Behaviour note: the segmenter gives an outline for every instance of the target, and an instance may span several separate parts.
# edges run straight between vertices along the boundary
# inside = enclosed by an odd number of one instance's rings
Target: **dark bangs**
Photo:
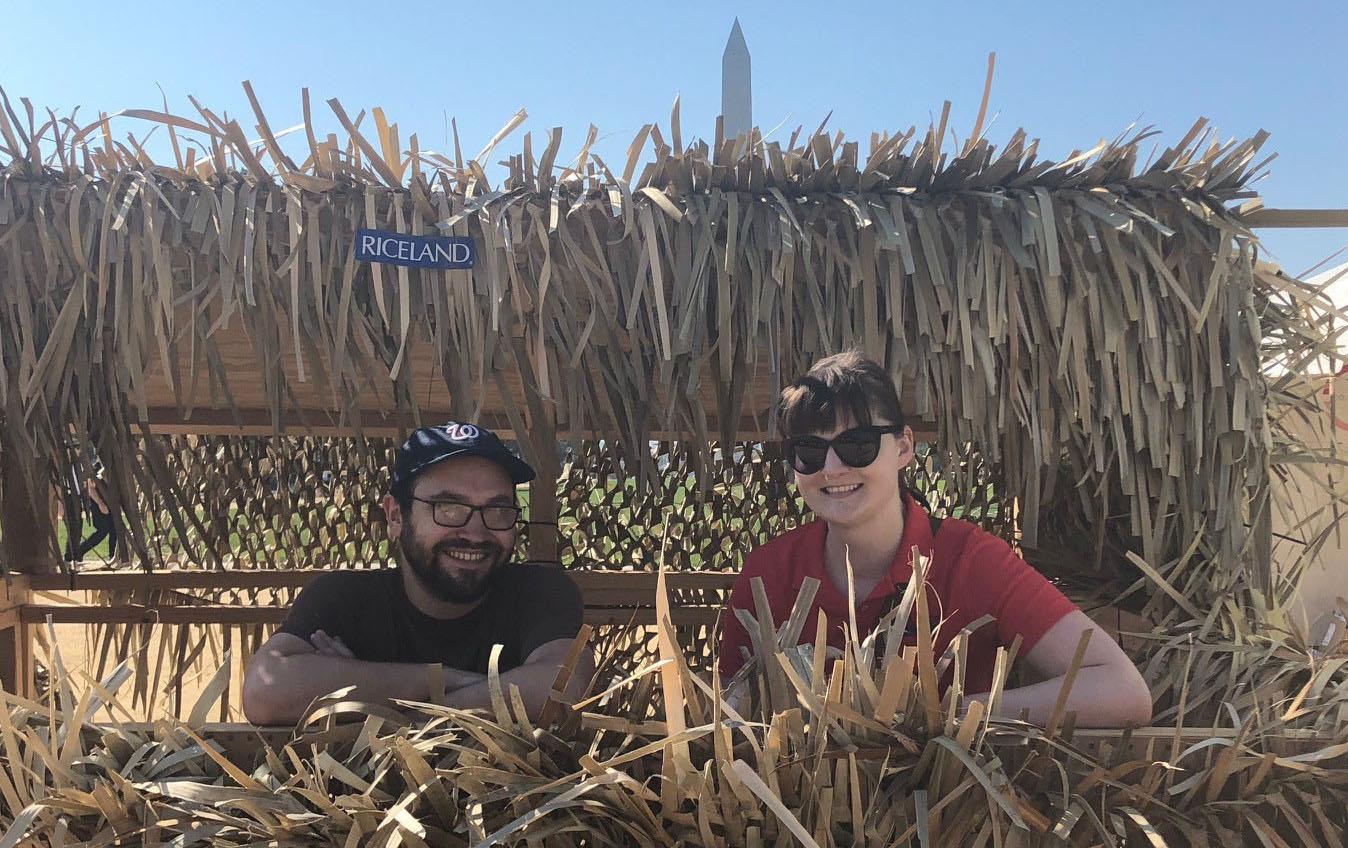
[[[854,350],[827,357],[816,362],[805,375],[783,390],[779,407],[783,436],[788,437],[832,430],[840,420],[851,420],[858,426],[867,426],[877,421],[902,427],[905,423],[894,384],[890,376],[881,366]]]

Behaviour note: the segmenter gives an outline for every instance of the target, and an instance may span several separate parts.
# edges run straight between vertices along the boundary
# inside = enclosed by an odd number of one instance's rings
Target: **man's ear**
[[[391,539],[397,539],[401,532],[403,520],[402,509],[396,498],[387,493],[383,498],[382,505],[388,527],[388,534]]]

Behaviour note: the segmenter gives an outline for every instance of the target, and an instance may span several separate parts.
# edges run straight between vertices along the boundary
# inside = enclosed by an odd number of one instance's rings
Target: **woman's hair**
[[[903,428],[905,421],[894,382],[884,368],[857,350],[849,350],[819,360],[812,365],[808,372],[782,391],[779,408],[781,430],[786,437],[830,430],[838,424],[839,419],[850,419],[860,427],[880,421]]]

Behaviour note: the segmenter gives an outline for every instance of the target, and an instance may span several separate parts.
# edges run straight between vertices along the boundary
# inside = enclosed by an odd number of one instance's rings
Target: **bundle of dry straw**
[[[923,846],[1150,845],[1334,845],[1344,840],[1348,744],[1332,744],[1280,756],[1263,730],[1247,725],[1239,733],[1180,748],[1179,738],[1135,752],[1126,734],[1090,754],[1075,742],[1072,717],[1059,707],[1045,729],[991,717],[981,703],[962,701],[963,636],[941,657],[934,653],[936,622],[922,589],[926,565],[920,558],[902,600],[872,634],[849,633],[842,652],[828,652],[821,631],[814,647],[795,647],[815,585],[805,585],[791,618],[778,630],[749,618],[757,656],[744,675],[749,696],[728,698],[721,679],[695,676],[675,643],[664,592],[654,654],[632,641],[625,657],[605,656],[590,695],[572,707],[553,704],[540,725],[529,722],[514,692],[498,690],[490,716],[428,704],[401,704],[401,715],[379,705],[345,702],[341,692],[319,701],[287,745],[261,746],[254,762],[232,762],[199,728],[220,686],[209,687],[188,723],[160,722],[148,728],[95,720],[96,713],[118,714],[116,689],[131,673],[125,666],[79,695],[54,655],[57,683],[43,704],[8,697],[0,721],[3,848],[21,845],[193,844],[470,845],[919,845]],[[992,710],[1014,660],[1005,650],[998,659]],[[614,680],[615,661],[635,661],[639,668]],[[916,644],[901,644],[912,621]]]

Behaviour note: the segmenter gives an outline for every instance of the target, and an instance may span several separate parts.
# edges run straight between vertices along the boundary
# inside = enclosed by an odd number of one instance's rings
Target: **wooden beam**
[[[224,408],[198,407],[186,418],[177,408],[160,406],[147,408],[146,422],[153,433],[243,436],[271,436],[278,432],[270,409],[243,408],[236,411]],[[337,411],[322,409],[288,410],[281,411],[279,429],[283,435],[330,436],[353,436],[356,428],[350,423],[340,424]],[[383,411],[366,409],[360,412],[361,431],[366,437],[402,439],[415,425],[414,421],[387,414]],[[478,422],[507,439],[515,438],[506,416],[486,414]],[[422,423],[435,424],[454,419],[448,410],[422,409]]]
[[[237,417],[229,409],[197,408],[190,418],[183,418],[174,408],[158,407],[148,410],[147,424],[152,433],[174,435],[270,436],[278,433],[269,410],[240,409]],[[281,435],[344,437],[356,435],[354,426],[338,425],[332,412],[308,410],[299,414],[284,413],[281,420]],[[361,433],[368,437],[402,439],[412,428],[411,422],[405,425],[368,411],[362,417]],[[518,435],[503,416],[482,415],[477,420],[506,440],[516,439]],[[753,418],[747,416],[741,420],[739,432],[744,440],[757,440],[769,436],[759,431]],[[917,441],[931,441],[937,436],[934,422],[919,422],[913,426]],[[653,431],[650,437],[663,442],[690,438],[691,434],[671,431]],[[429,424],[453,420],[449,412],[423,411],[423,422]],[[599,439],[600,434],[592,432],[581,435]],[[713,433],[716,418],[711,416],[709,428]]]
[[[19,695],[28,698],[35,697],[36,691],[35,677],[37,664],[36,659],[36,648],[35,632],[30,625],[21,620],[16,628],[16,643],[19,652],[18,656],[17,683]]]
[[[35,591],[127,591],[137,589],[179,590],[301,588],[321,574],[329,573],[331,569],[243,569],[215,571],[185,570],[146,572],[116,570],[78,572],[72,575],[26,575],[14,578],[16,586]],[[615,593],[648,592],[653,597],[657,580],[656,572],[621,571],[602,569],[568,569],[567,573],[576,583],[588,600],[592,593]],[[729,591],[739,573],[732,571],[671,572],[665,577],[670,590]]]
[[[9,610],[29,602],[29,593],[32,587],[29,581],[29,576],[16,574],[0,581],[0,611]],[[45,579],[49,575],[40,575]]]
[[[50,620],[52,624],[165,624],[188,625],[280,625],[290,611],[290,606],[169,605],[136,605],[112,606],[77,604],[31,604],[18,608],[18,625],[38,625]],[[594,625],[621,625],[630,624],[647,626],[655,624],[654,606],[608,607],[586,607],[584,612],[584,622]],[[720,606],[677,606],[670,613],[674,626],[704,626],[714,624],[720,613]]]
[[[280,624],[290,610],[288,606],[174,605],[131,605],[113,606],[78,604],[31,604],[20,608],[20,621],[32,625],[43,623],[50,619],[53,624],[163,624],[233,625]]]
[[[178,571],[143,573],[119,571],[89,572],[72,575],[29,575],[24,578],[24,591],[49,592],[90,591],[124,592],[137,589],[193,591],[220,589],[299,588],[327,570],[319,569],[286,570],[269,569],[241,571]],[[19,625],[38,625],[50,618],[54,624],[107,624],[112,623],[226,625],[281,624],[290,608],[284,605],[247,607],[223,604],[168,604],[111,606],[79,603],[11,604]],[[626,572],[606,570],[568,570],[586,602],[585,621],[592,624],[653,624],[657,575],[652,572]],[[683,627],[713,624],[737,576],[735,572],[711,571],[667,574],[668,589],[680,597],[674,608],[674,623]]]
[[[269,409],[242,408],[236,411],[211,407],[196,407],[187,418],[175,407],[155,406],[148,408],[145,422],[152,433],[172,435],[272,436],[278,432]],[[339,425],[337,412],[324,409],[282,410],[279,430],[282,435],[336,437],[353,436],[356,430],[349,424]],[[363,410],[360,416],[362,434],[368,437],[401,439],[413,428],[413,421],[399,419],[380,410]],[[510,440],[518,437],[505,414],[483,413],[476,422],[491,429],[504,439]],[[751,415],[742,416],[738,430],[745,440],[758,440],[770,435],[761,432],[758,421],[767,421],[765,413],[756,419]],[[938,431],[934,421],[917,421],[913,423],[916,441],[933,441]],[[422,422],[428,424],[437,424],[454,418],[448,410],[422,409]],[[653,431],[652,439],[667,441],[691,438],[691,434],[671,431]],[[709,432],[717,432],[717,419],[713,414],[709,419]],[[581,432],[582,437],[599,438],[601,434]]]
[[[1348,209],[1283,209],[1267,208],[1254,211],[1242,217],[1246,225],[1252,228],[1348,228]]]
[[[400,437],[413,425],[407,412],[399,416],[393,385],[380,380],[366,382],[351,398],[348,386],[335,390],[331,382],[337,372],[326,351],[313,351],[317,358],[305,381],[300,381],[293,357],[267,362],[259,362],[252,336],[243,321],[232,320],[212,333],[210,340],[230,390],[228,398],[214,378],[193,387],[182,362],[169,363],[175,373],[165,373],[156,361],[149,363],[143,384],[148,424],[155,432],[236,435],[271,435],[275,380],[284,379],[288,387],[285,404],[278,410],[285,431],[297,434],[342,435],[351,433],[350,421],[358,417],[366,434]],[[562,412],[535,396],[532,376],[506,365],[499,378],[476,388],[473,405],[481,405],[480,423],[500,432],[511,430],[506,409],[533,406],[528,419],[534,438],[541,435],[547,424],[542,419]],[[458,419],[449,410],[462,408],[467,399],[452,398],[443,380],[443,362],[431,346],[419,345],[409,350],[404,372],[407,382],[424,401],[421,420],[429,424]],[[744,439],[763,439],[770,405],[774,402],[770,376],[761,370],[753,375],[747,395],[759,409],[746,409],[735,427]],[[687,400],[707,412],[709,433],[722,429],[716,412],[719,407],[710,365],[704,365]],[[686,392],[686,387],[652,387],[658,396],[647,399],[656,407],[666,408],[669,392]],[[900,397],[906,409],[916,409],[915,388],[910,384]],[[509,343],[527,359],[523,335],[514,335]],[[653,438],[690,438],[691,432],[655,432]],[[623,333],[619,333],[618,351],[630,347]],[[563,431],[571,431],[574,421],[557,422]]]
[[[235,569],[214,571],[196,569],[151,572],[120,570],[78,572],[71,575],[28,575],[24,578],[31,589],[39,591],[128,591],[136,589],[171,590],[300,588],[327,570],[321,569]]]

